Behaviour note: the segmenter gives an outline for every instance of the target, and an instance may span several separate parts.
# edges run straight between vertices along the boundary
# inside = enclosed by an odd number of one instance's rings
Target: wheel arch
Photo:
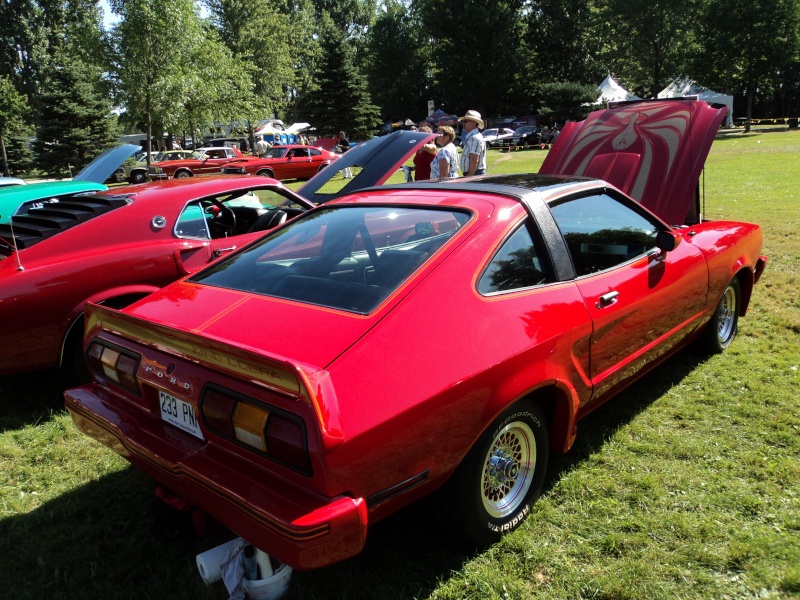
[[[755,277],[753,271],[749,268],[742,268],[736,273],[735,277],[738,279],[740,288],[740,297],[739,316],[745,316],[752,293],[755,282]]]
[[[538,405],[547,419],[550,447],[553,452],[565,453],[572,445],[576,436],[576,417],[578,404],[575,395],[563,384],[559,382],[552,383],[536,388],[520,399],[531,401]]]
[[[88,298],[74,310],[62,340],[58,361],[58,368],[63,367],[73,344],[82,344],[83,336],[83,325],[84,321],[83,308],[86,303],[90,302],[107,306],[111,308],[120,309],[148,295],[159,288],[141,288],[122,291],[106,296]]]
[[[188,177],[193,177],[193,172],[188,168],[180,168],[176,169],[172,176],[174,178],[182,176],[184,174]]]

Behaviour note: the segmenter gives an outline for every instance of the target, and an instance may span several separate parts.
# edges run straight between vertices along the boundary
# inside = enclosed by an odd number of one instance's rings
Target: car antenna
[[[13,229],[13,218],[9,218],[9,228],[10,226],[14,252],[17,259],[18,266],[17,271],[24,271],[24,267],[22,266],[20,257],[17,245],[17,241]],[[3,238],[3,239],[8,245],[8,241]]]

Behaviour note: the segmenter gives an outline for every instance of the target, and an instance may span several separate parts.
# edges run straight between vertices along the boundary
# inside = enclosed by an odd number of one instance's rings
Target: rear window
[[[423,209],[411,207],[378,207],[349,206],[325,208],[313,211],[281,228],[246,250],[194,276],[191,280],[203,284],[276,297],[364,314],[371,312],[418,269],[457,231],[470,219],[467,213],[442,209]]]

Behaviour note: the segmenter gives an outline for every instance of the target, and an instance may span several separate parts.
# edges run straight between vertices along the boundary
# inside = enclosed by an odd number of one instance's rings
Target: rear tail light
[[[115,383],[121,387],[138,395],[140,393],[136,375],[140,358],[139,355],[99,341],[95,340],[90,345],[86,353],[89,370],[102,377]]]
[[[221,436],[253,449],[284,465],[307,474],[309,470],[309,460],[306,433],[303,422],[296,416],[266,405],[254,399],[246,397],[209,385],[203,391],[200,402],[200,410],[207,428]]]

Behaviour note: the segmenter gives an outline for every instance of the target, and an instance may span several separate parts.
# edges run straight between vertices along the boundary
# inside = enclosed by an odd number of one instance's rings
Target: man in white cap
[[[463,150],[460,163],[461,169],[464,176],[478,175],[482,175],[486,173],[486,146],[482,135],[478,128],[484,129],[484,123],[479,112],[472,110],[468,110],[464,116],[459,118],[463,125],[463,129],[465,133],[462,143]]]

